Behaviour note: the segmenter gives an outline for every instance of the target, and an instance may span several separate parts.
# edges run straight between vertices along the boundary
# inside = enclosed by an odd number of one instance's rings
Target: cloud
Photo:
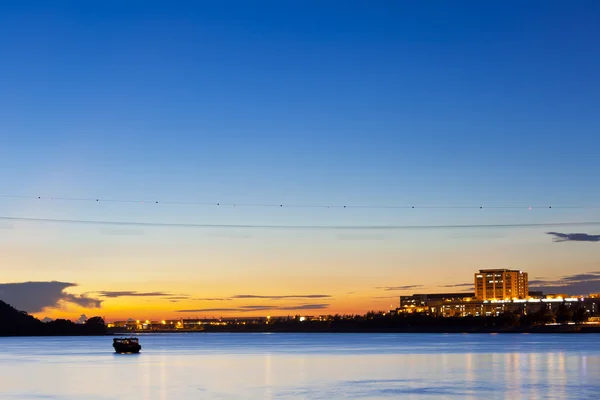
[[[321,294],[292,295],[264,295],[244,294],[240,294],[227,297],[216,297],[198,298],[192,299],[198,301],[229,301],[241,299],[262,299],[273,300],[296,299],[318,299],[331,298],[331,295]]]
[[[200,309],[196,309],[180,310],[176,310],[176,312],[183,313],[190,313],[211,312],[224,312],[235,311],[238,309],[234,308],[204,308]]]
[[[215,312],[238,312],[267,311],[286,311],[309,310],[314,310],[325,309],[329,307],[329,304],[300,304],[302,305],[284,306],[253,305],[247,305],[238,307],[224,308],[204,308],[198,309],[176,310],[180,313],[192,313]]]
[[[0,284],[0,299],[20,310],[30,313],[36,313],[41,311],[46,308],[54,308],[59,307],[61,302],[72,303],[85,308],[97,308],[101,306],[102,300],[84,295],[76,295],[64,292],[65,288],[76,287],[76,283],[52,281],[37,282],[5,283]]]
[[[586,295],[592,293],[596,293],[600,292],[600,271],[591,272],[564,276],[560,278],[552,280],[546,279],[529,280],[530,291],[541,290],[546,293],[565,293],[571,295]]]
[[[152,297],[171,296],[171,293],[161,292],[148,292],[126,291],[99,291],[98,294],[103,297],[115,298],[118,297]]]
[[[242,294],[240,295],[235,295],[230,298],[235,299],[269,299],[273,300],[286,299],[304,299],[325,298],[331,298],[331,295],[316,294],[300,295],[276,295],[272,296],[266,295],[258,295]]]
[[[585,233],[567,233],[551,232],[547,232],[548,235],[554,236],[553,241],[556,242],[565,242],[569,241],[588,242],[600,242],[600,235],[593,235]]]
[[[409,290],[419,288],[424,286],[422,285],[406,285],[402,286],[396,286],[392,287],[388,286],[382,287],[376,287],[376,289],[381,289],[387,291],[396,291]]]
[[[464,290],[473,291],[474,289],[474,283],[460,283],[456,284],[453,284],[441,285],[437,287],[450,288],[455,288],[458,290],[466,291]]]
[[[179,302],[183,300],[188,300],[189,298],[189,296],[180,295],[176,296],[172,296],[163,298],[171,302],[175,303]]]
[[[74,322],[77,324],[84,324],[87,320],[88,319],[86,315],[85,314],[81,314],[78,320]]]
[[[291,311],[294,310],[310,310],[325,309],[329,307],[329,304],[307,304],[303,305],[294,306],[286,307],[282,307],[276,308],[279,310]]]
[[[160,291],[150,292],[126,291],[100,291],[96,292],[99,296],[108,298],[129,297],[159,297],[170,302],[175,303],[185,300],[191,299],[188,295],[176,294],[165,292]]]
[[[254,311],[269,310],[273,310],[278,308],[276,306],[256,305],[249,305],[247,306],[240,306],[237,310],[244,311]]]
[[[600,279],[600,274],[591,272],[593,273],[591,273],[577,274],[563,277],[563,280],[567,282],[574,282],[583,281],[587,280]]]
[[[442,287],[466,287],[464,286],[470,287],[474,286],[474,284],[473,282],[469,282],[467,283],[450,284],[444,285],[439,286]]]

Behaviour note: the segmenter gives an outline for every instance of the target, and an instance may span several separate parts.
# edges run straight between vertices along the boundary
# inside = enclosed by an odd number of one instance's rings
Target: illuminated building
[[[480,300],[505,299],[523,299],[527,298],[529,294],[528,279],[528,274],[524,271],[504,269],[484,269],[474,274],[475,290],[475,299]]]

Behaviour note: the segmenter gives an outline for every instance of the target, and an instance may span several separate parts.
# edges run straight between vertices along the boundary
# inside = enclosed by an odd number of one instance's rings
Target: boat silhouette
[[[128,338],[113,338],[113,346],[116,353],[139,353],[141,349],[138,338],[132,337]]]

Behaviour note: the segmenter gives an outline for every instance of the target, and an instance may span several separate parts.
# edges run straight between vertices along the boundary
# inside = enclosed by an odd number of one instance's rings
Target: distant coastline
[[[101,317],[92,317],[82,324],[76,324],[67,320],[57,320],[50,322],[43,322],[28,314],[0,301],[0,336],[55,336],[130,335],[166,333],[374,333],[383,334],[387,333],[494,334],[544,334],[548,333],[581,334],[600,333],[600,324],[587,323],[588,317],[573,317],[565,319],[568,315],[554,314],[544,311],[529,315],[522,315],[507,313],[496,316],[468,317],[440,317],[418,314],[395,314],[370,312],[363,316],[329,316],[324,319],[307,319],[303,317],[283,317],[268,319],[258,318],[252,321],[241,321],[233,320],[225,322],[220,320],[181,323],[179,328],[171,328],[167,325],[152,326],[148,329],[134,329],[122,327],[108,327]]]
[[[60,319],[50,322],[43,322],[25,312],[18,310],[6,303],[0,300],[0,336],[79,336],[102,335],[108,334],[108,329],[103,319],[99,317],[95,317],[88,319],[84,324],[77,324],[68,320]]]
[[[266,321],[261,320],[251,323],[237,323],[233,321],[226,323],[215,323],[189,324],[190,328],[183,328],[155,327],[148,329],[109,328],[109,332],[113,334],[193,333],[475,333],[600,333],[600,324],[588,324],[583,321],[576,323],[572,322],[556,323],[552,320],[547,320],[545,315],[519,316],[513,314],[485,317],[435,317],[423,315],[395,315],[373,314],[369,317],[359,316],[326,320],[316,320],[310,321],[292,317],[285,319]]]
[[[109,329],[108,334],[113,336],[118,335],[123,336],[143,334],[143,335],[164,334],[192,334],[215,333],[238,333],[242,334],[257,333],[313,333],[317,334],[322,333],[357,334],[434,334],[600,334],[600,326],[560,326],[540,326],[522,329],[518,328],[496,329],[478,329],[468,330],[436,328],[438,329],[420,329],[422,328],[377,330],[373,329],[349,330],[239,330],[231,329],[209,330],[172,330],[150,331],[135,331],[115,329]]]

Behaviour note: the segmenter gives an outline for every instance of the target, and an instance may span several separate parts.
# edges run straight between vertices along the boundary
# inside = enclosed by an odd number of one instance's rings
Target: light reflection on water
[[[445,398],[468,399],[524,398],[531,399],[597,399],[600,391],[600,335],[485,335],[401,334],[397,335],[365,334],[161,334],[141,335],[142,355],[117,355],[112,352],[111,337],[75,338],[0,338],[0,398],[5,399],[251,399],[434,399]]]

